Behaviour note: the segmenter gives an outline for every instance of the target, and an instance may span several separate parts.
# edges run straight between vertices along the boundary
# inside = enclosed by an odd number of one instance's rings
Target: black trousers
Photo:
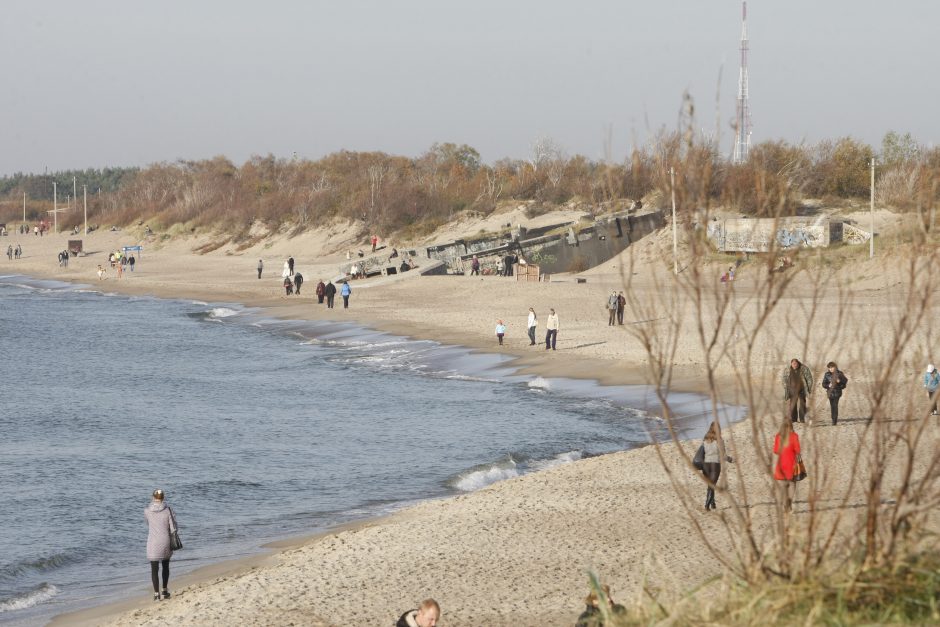
[[[557,329],[549,329],[546,333],[546,337],[545,342],[547,351],[550,347],[554,351],[557,338]]]
[[[530,345],[534,345],[536,343],[535,336],[536,327],[532,326],[527,329],[529,340],[530,338]]]
[[[327,298],[327,306],[328,308],[332,308],[334,307],[334,303],[335,295],[329,295],[325,298]]]
[[[720,476],[721,468],[721,463],[705,463],[703,466],[703,474],[710,484],[707,488],[705,505],[706,509],[713,509],[716,507],[715,502],[715,494],[714,487],[717,483]]]
[[[834,397],[830,396],[829,400],[831,411],[831,416],[832,424],[836,426],[838,419],[838,406],[840,397]]]
[[[623,326],[624,309],[620,308],[618,308],[617,312],[617,316],[618,324]]]
[[[344,304],[344,309],[346,309],[348,308],[349,296],[347,295],[343,295],[345,296],[342,296]]]
[[[262,268],[258,268],[258,279],[261,279],[262,277]]]
[[[789,399],[789,409],[791,420],[791,422],[805,422],[806,412],[806,398],[805,394],[801,394],[793,396]]]
[[[165,559],[161,561],[150,561],[152,582],[154,592],[159,592],[159,586],[158,588],[159,580],[158,573],[161,562],[162,564],[162,583],[163,589],[167,588],[170,573],[169,569],[170,559]]]
[[[318,295],[318,303],[321,304],[324,302],[324,296],[322,295]]]

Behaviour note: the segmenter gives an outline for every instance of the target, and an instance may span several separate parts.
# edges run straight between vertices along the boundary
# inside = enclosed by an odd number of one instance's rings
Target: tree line
[[[548,210],[571,201],[607,206],[657,193],[668,199],[671,169],[675,169],[677,200],[680,211],[718,205],[750,216],[795,214],[804,198],[831,200],[869,197],[869,161],[876,157],[878,202],[898,210],[933,208],[940,193],[940,148],[925,148],[908,134],[886,133],[879,151],[850,137],[808,145],[769,140],[752,146],[746,163],[734,164],[711,141],[694,133],[691,122],[676,132],[661,132],[620,163],[568,155],[555,141],[545,138],[535,141],[528,159],[502,159],[487,165],[472,146],[438,142],[416,158],[373,152],[340,151],[316,160],[254,156],[240,166],[221,156],[205,160],[154,164],[144,168],[111,168],[62,172],[46,175],[18,174],[0,179],[0,220],[22,219],[22,192],[27,192],[30,220],[42,215],[52,201],[52,181],[71,194],[72,176],[96,194],[89,198],[89,221],[121,226],[142,221],[164,228],[183,223],[245,237],[253,224],[261,223],[273,231],[285,228],[301,231],[340,218],[362,222],[369,230],[421,235],[469,210],[486,215],[504,201],[528,201],[533,211]],[[60,229],[82,221],[78,211],[59,215]]]

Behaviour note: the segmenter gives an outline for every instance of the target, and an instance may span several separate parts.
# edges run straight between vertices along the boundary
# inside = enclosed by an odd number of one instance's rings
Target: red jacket
[[[778,460],[775,466],[774,477],[777,480],[785,480],[792,481],[795,472],[796,462],[796,457],[800,452],[800,444],[798,435],[794,432],[791,432],[788,443],[781,450],[780,433],[775,435],[773,451],[778,456]]]

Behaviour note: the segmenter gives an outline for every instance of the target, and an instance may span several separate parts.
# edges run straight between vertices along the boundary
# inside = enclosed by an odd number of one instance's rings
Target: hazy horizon
[[[489,0],[461,6],[429,1],[276,2],[266,3],[170,0],[152,6],[103,1],[33,3],[11,0],[0,25],[0,48],[9,62],[2,106],[0,174],[146,165],[156,162],[205,159],[221,154],[239,164],[256,154],[316,159],[342,149],[418,156],[437,141],[471,145],[488,164],[500,158],[527,158],[537,137],[550,137],[568,153],[619,161],[661,129],[675,129],[684,91],[694,96],[697,126],[706,134],[718,133],[722,152],[730,153],[738,74],[741,2],[737,1],[638,3],[603,0],[580,5],[526,0],[506,4]],[[877,147],[886,131],[909,132],[922,144],[936,145],[938,130],[930,109],[937,93],[928,46],[933,25],[940,23],[940,4],[919,0],[889,4],[840,0],[823,4],[800,0],[784,4],[753,0],[748,5],[753,143],[781,139],[795,144],[851,136]]]

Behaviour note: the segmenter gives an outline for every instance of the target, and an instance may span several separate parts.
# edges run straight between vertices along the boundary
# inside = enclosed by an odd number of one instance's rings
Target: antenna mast
[[[748,85],[748,69],[747,64],[748,42],[746,16],[746,2],[742,2],[742,32],[740,48],[741,58],[735,122],[735,138],[732,161],[737,164],[747,161],[749,151],[751,134],[751,124]]]

